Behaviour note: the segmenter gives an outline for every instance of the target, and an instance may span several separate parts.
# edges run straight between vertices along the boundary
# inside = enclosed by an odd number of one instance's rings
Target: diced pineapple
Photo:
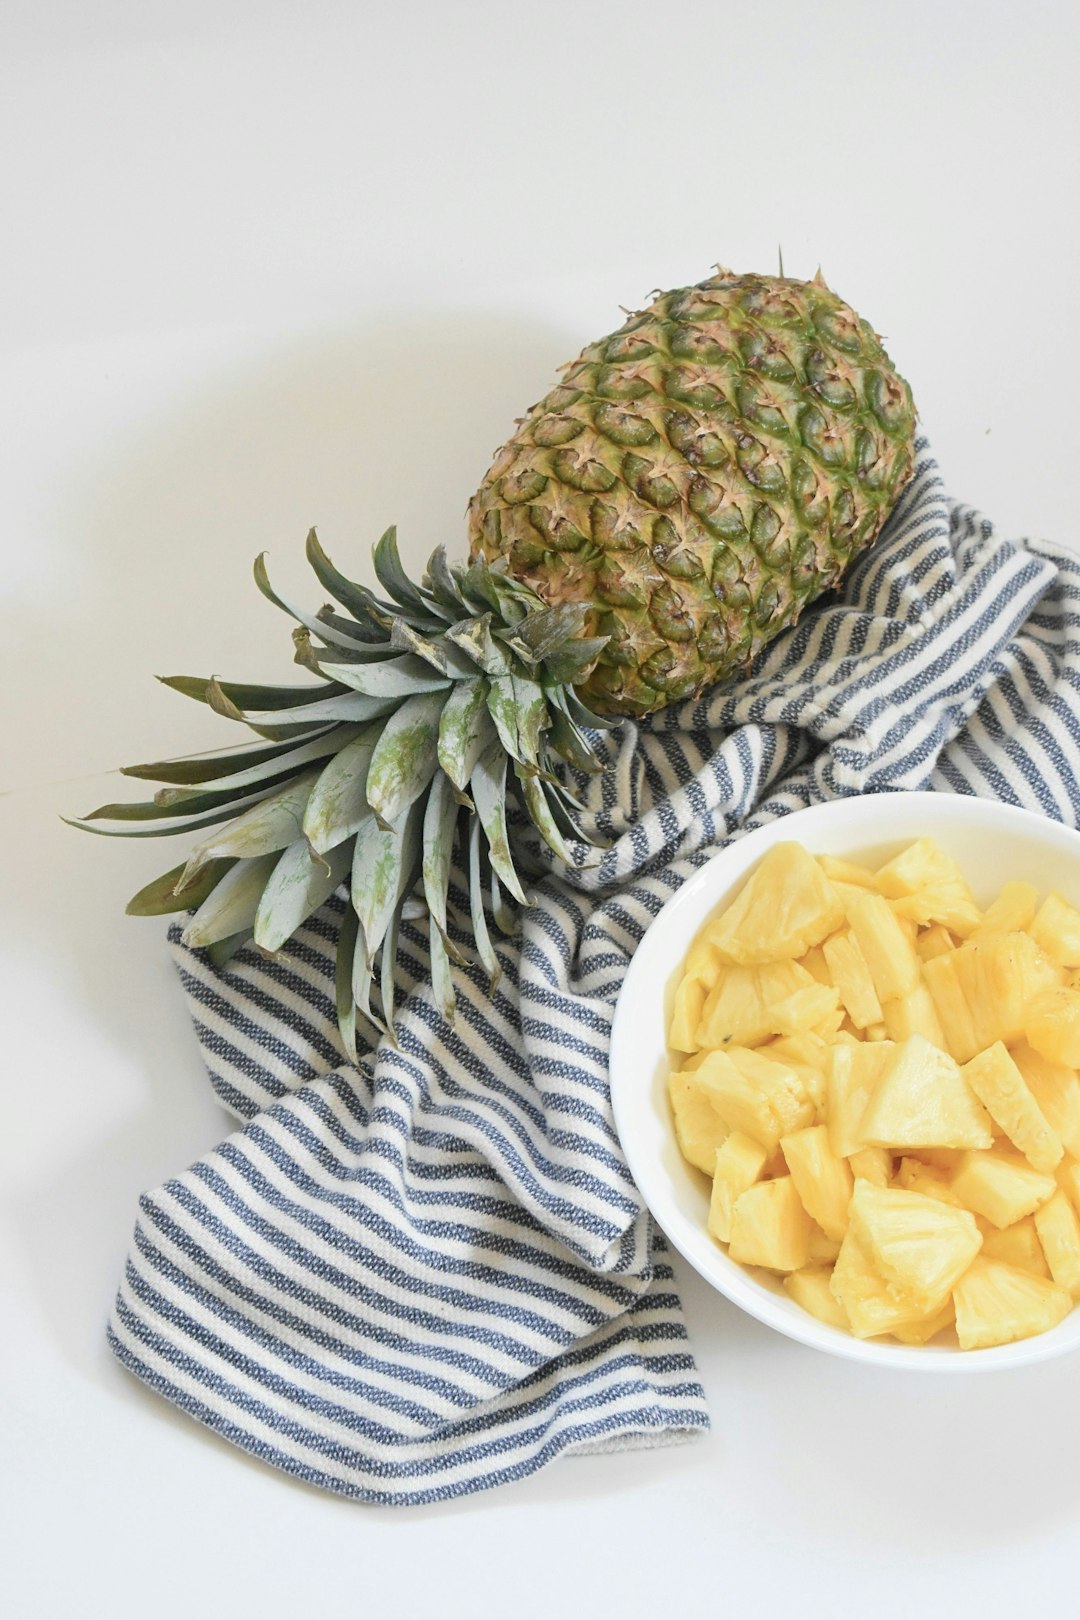
[[[741,1131],[759,1143],[768,1157],[776,1151],[781,1136],[810,1124],[814,1117],[814,1106],[799,1076],[789,1067],[750,1049],[732,1047],[725,1051],[713,1051],[694,1073],[714,1110],[732,1130]]]
[[[887,862],[878,867],[875,876],[876,885],[882,894],[889,898],[898,898],[910,895],[935,882],[946,881],[954,877],[963,882],[962,874],[956,864],[930,838],[922,838],[907,846]]]
[[[987,1260],[979,1256],[953,1291],[958,1339],[962,1349],[984,1348],[1011,1342],[1047,1331],[1060,1323],[1072,1308],[1073,1301],[1068,1291],[1052,1282],[996,1260]]]
[[[982,1239],[972,1214],[909,1190],[877,1187],[857,1180],[850,1205],[851,1228],[879,1275],[919,1302],[928,1313],[939,1309],[954,1285],[965,1272],[981,1247]]]
[[[899,1325],[893,1329],[892,1336],[902,1343],[909,1346],[921,1346],[926,1344],[938,1335],[955,1324],[955,1310],[951,1294],[938,1311],[920,1321]]]
[[[912,1150],[912,1156],[935,1170],[949,1174],[958,1167],[964,1156],[964,1150],[934,1147],[922,1147]]]
[[[860,1124],[864,1144],[901,1149],[926,1147],[989,1148],[993,1139],[989,1117],[966,1085],[955,1061],[917,1034],[900,1045],[894,1047]]]
[[[696,1039],[700,1045],[715,1049],[730,1042],[755,1046],[776,1035],[787,1035],[809,1030],[839,1004],[836,990],[820,984],[793,960],[756,967],[733,967],[725,969],[705,1003]]]
[[[798,959],[799,965],[815,979],[820,983],[829,986],[833,983],[823,947],[814,946]]]
[[[831,881],[871,889],[877,889],[876,875],[872,870],[864,865],[829,855],[821,855],[816,858],[823,872]]]
[[[1054,1282],[1067,1289],[1074,1299],[1080,1298],[1080,1218],[1064,1190],[1058,1188],[1051,1198],[1034,1213],[1034,1224]]]
[[[1033,1212],[1057,1190],[1054,1178],[1037,1172],[1021,1157],[996,1150],[968,1152],[950,1180],[953,1188],[967,1208],[980,1215],[1000,1229],[1011,1226]]]
[[[906,1156],[901,1159],[896,1176],[896,1183],[899,1187],[929,1197],[956,1208],[964,1208],[963,1201],[953,1188],[949,1180],[938,1170],[925,1164],[919,1159],[912,1156]]]
[[[822,951],[827,970],[849,1017],[856,1028],[863,1029],[882,1020],[882,1009],[864,956],[852,930],[848,929],[834,935],[825,942]]]
[[[833,889],[813,857],[798,843],[785,842],[771,846],[732,904],[705,930],[710,943],[729,963],[750,966],[797,958],[819,943],[843,923],[843,911]]]
[[[947,1049],[946,1039],[932,998],[925,984],[920,984],[905,995],[886,1002],[883,1008],[884,1021],[889,1038],[898,1044],[916,1033],[943,1050]]]
[[[669,1046],[679,1052],[690,1054],[698,1050],[697,1032],[701,1019],[707,993],[705,985],[699,978],[685,974],[679,985],[675,995],[669,1038]]]
[[[789,1176],[757,1183],[739,1196],[733,1208],[729,1254],[737,1262],[783,1272],[797,1271],[807,1264],[811,1221]]]
[[[874,988],[880,1002],[891,1000],[915,988],[919,981],[919,960],[909,935],[883,895],[862,889],[850,888],[844,891],[844,908],[848,922],[866,962]]]
[[[1012,1048],[1012,1056],[1041,1111],[1069,1153],[1080,1159],[1080,1080],[1072,1068],[1055,1062],[1037,1052],[1026,1041]]]
[[[1072,968],[1080,966],[1080,911],[1055,892],[1050,892],[1028,927],[1032,937],[1048,957],[1059,966]]]
[[[832,1265],[838,1256],[840,1247],[840,1242],[827,1236],[815,1222],[812,1227],[808,1244],[808,1264],[813,1265]]]
[[[880,1147],[863,1147],[848,1156],[847,1160],[853,1176],[867,1181],[877,1186],[886,1186],[890,1183],[893,1173],[893,1156],[887,1149]]]
[[[1065,1190],[1078,1214],[1080,1214],[1080,1162],[1070,1159],[1058,1167],[1057,1178],[1059,1186]]]
[[[1038,1053],[1054,1062],[1074,1068],[1080,1067],[1080,990],[1063,987],[1045,989],[1028,1003],[1022,1031],[1027,1041]]]
[[[962,938],[972,934],[982,917],[966,888],[944,883],[928,886],[912,895],[890,901],[896,915],[921,927],[940,924]]]
[[[920,930],[916,938],[915,947],[921,961],[925,962],[949,952],[955,948],[954,936],[942,925],[934,924]]]
[[[823,1266],[810,1266],[788,1274],[783,1280],[783,1287],[792,1299],[804,1309],[820,1320],[845,1331],[849,1330],[848,1317],[843,1307],[833,1294],[830,1287],[831,1269]]]
[[[972,1013],[965,996],[957,969],[957,951],[950,951],[923,962],[922,970],[924,983],[932,996],[946,1042],[947,1049],[958,1063],[966,1062],[980,1049]]]
[[[888,1039],[888,1033],[884,1021],[869,1026],[863,1031],[864,1039],[868,1041],[879,1042],[884,1041]]]
[[[716,1152],[713,1185],[707,1226],[711,1235],[719,1241],[726,1243],[730,1240],[731,1218],[735,1200],[762,1177],[767,1155],[761,1145],[741,1131],[733,1131]]]
[[[781,1137],[780,1145],[795,1187],[807,1211],[829,1238],[841,1241],[847,1226],[847,1209],[853,1190],[853,1177],[846,1161],[831,1151],[827,1128],[823,1125],[815,1125]]]
[[[1029,1217],[1001,1230],[991,1227],[984,1235],[981,1253],[984,1258],[999,1260],[1005,1263],[1038,1276],[1049,1277],[1050,1273],[1033,1217]]]
[[[811,1031],[824,1041],[826,1045],[830,1045],[844,1033],[845,1016],[842,1008],[838,1005],[813,1023]]]
[[[1038,890],[1028,882],[1010,881],[1003,886],[997,897],[984,913],[981,923],[969,938],[978,939],[992,933],[1027,931],[1035,915],[1038,902]]]
[[[712,1174],[717,1150],[729,1136],[729,1127],[713,1106],[708,1089],[699,1082],[699,1071],[674,1071],[669,1078],[668,1087],[678,1144],[684,1158],[707,1174]]]
[[[995,934],[962,945],[953,955],[959,981],[974,1022],[978,1051],[1000,1040],[1011,1046],[1024,1035],[1027,1021],[1026,1012],[1034,996],[1057,983],[1060,972],[1043,954],[1030,935],[1022,932]],[[1077,1029],[1080,1035],[1080,993],[1072,992],[1076,997]]]
[[[898,1327],[924,1320],[929,1313],[911,1296],[881,1276],[849,1226],[833,1269],[830,1285],[833,1295],[844,1308],[856,1337],[863,1338],[894,1332]]]
[[[833,1152],[839,1157],[847,1157],[866,1145],[861,1129],[864,1112],[881,1076],[891,1061],[894,1048],[891,1042],[840,1044],[830,1049],[826,1077],[826,1097],[827,1127]]]
[[[876,877],[881,893],[893,900],[896,913],[921,925],[940,924],[963,937],[979,924],[980,914],[959,865],[928,839],[921,839],[878,870]]]
[[[966,1081],[1005,1135],[1039,1172],[1050,1174],[1062,1157],[1063,1149],[1060,1140],[1047,1121],[1004,1043],[996,1042],[964,1065],[961,1071]]]

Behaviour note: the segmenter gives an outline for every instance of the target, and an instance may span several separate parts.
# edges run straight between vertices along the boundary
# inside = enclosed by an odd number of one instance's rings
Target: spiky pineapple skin
[[[851,560],[874,541],[914,467],[915,415],[910,393],[870,326],[822,282],[722,271],[698,285],[666,293],[564,368],[562,381],[522,418],[468,506],[471,552],[506,564],[550,603],[582,601],[591,607],[588,634],[611,637],[581,693],[601,712],[644,715],[744,668],[764,644],[795,620],[804,606],[838,581]]]

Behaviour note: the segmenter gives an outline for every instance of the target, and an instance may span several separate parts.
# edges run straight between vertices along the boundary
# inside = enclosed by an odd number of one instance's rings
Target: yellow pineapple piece
[[[913,1150],[911,1155],[933,1169],[947,1173],[951,1173],[958,1167],[964,1156],[964,1150],[934,1147],[921,1147]]]
[[[1069,1153],[1080,1159],[1080,1081],[1073,1068],[1057,1063],[1035,1051],[1026,1041],[1012,1048],[1012,1056],[1042,1113]]]
[[[952,951],[955,947],[955,939],[948,929],[939,924],[932,924],[920,930],[916,938],[915,947],[920,960],[924,962]]]
[[[1055,892],[1050,892],[1029,925],[1030,934],[1049,959],[1061,967],[1074,968],[1080,966],[1080,911]]]
[[[955,1325],[955,1310],[951,1294],[938,1311],[919,1321],[899,1325],[893,1329],[892,1336],[902,1343],[909,1346],[923,1346],[947,1329]]]
[[[882,1009],[863,953],[852,930],[848,929],[837,933],[827,940],[821,950],[828,974],[853,1025],[860,1030],[883,1020]]]
[[[1057,984],[1060,972],[1043,954],[1030,935],[1022,932],[995,934],[963,944],[953,955],[958,979],[973,1019],[978,1051],[1000,1040],[1011,1046],[1025,1034],[1029,1004],[1040,992]],[[1076,996],[1077,1028],[1080,1033],[1080,993],[1070,992]],[[928,975],[933,964],[927,964]]]
[[[1058,1167],[1057,1178],[1059,1186],[1065,1190],[1078,1214],[1080,1214],[1080,1163],[1069,1158],[1064,1164]]]
[[[817,860],[825,876],[835,883],[841,883],[873,890],[877,888],[876,876],[873,870],[864,865],[829,855],[819,855]]]
[[[832,1152],[825,1125],[815,1125],[781,1137],[780,1145],[795,1187],[807,1211],[828,1237],[840,1241],[847,1227],[847,1210],[854,1184],[851,1172],[846,1161]]]
[[[1031,1214],[1057,1190],[1055,1178],[1037,1172],[1020,1156],[994,1150],[968,1152],[951,1178],[952,1188],[966,1207],[1001,1229],[1011,1226]]]
[[[821,984],[832,986],[832,981],[828,965],[822,946],[814,946],[797,960],[799,965]]]
[[[892,901],[897,914],[921,925],[939,924],[963,936],[978,926],[981,916],[960,867],[929,839],[920,839],[878,870],[876,875],[879,891]]]
[[[891,1042],[867,1043],[840,1043],[830,1049],[825,1078],[826,1116],[830,1144],[836,1157],[847,1157],[867,1145],[862,1133],[863,1115],[882,1075],[891,1061],[894,1048]]]
[[[840,1247],[840,1241],[828,1237],[815,1222],[812,1227],[808,1244],[808,1262],[811,1266],[820,1265],[831,1266],[838,1256]]]
[[[813,1023],[809,1030],[814,1033],[828,1045],[832,1043],[844,1033],[845,1016],[842,1008],[838,1005]]]
[[[695,937],[688,952],[684,968],[686,976],[697,979],[704,984],[707,991],[714,985],[719,974],[721,965],[720,959],[708,938],[706,925]]]
[[[942,883],[929,886],[910,896],[889,901],[896,915],[921,927],[939,923],[963,939],[971,934],[981,921],[981,915],[966,886]]]
[[[982,1245],[982,1237],[971,1214],[910,1190],[878,1187],[861,1180],[856,1182],[850,1205],[850,1223],[856,1239],[880,1275],[922,1305],[928,1313],[939,1310],[950,1291],[969,1266]]]
[[[1054,1062],[1074,1068],[1080,1067],[1080,990],[1066,987],[1046,988],[1028,1003],[1023,1024],[1023,1032],[1027,1041],[1038,1053]]]
[[[813,857],[798,843],[786,842],[773,845],[755,869],[732,904],[706,929],[708,939],[724,960],[733,964],[752,966],[800,957],[843,924],[843,911],[833,889]]]
[[[854,1336],[864,1338],[895,1332],[896,1328],[924,1320],[930,1314],[910,1294],[885,1280],[875,1268],[870,1257],[849,1226],[833,1269],[830,1285],[831,1292],[847,1313]]]
[[[701,1019],[707,993],[706,987],[700,979],[685,973],[676,991],[669,1034],[669,1046],[679,1052],[691,1054],[698,1050],[697,1032]]]
[[[762,1055],[773,1059],[794,1070],[802,1082],[815,1108],[815,1115],[823,1115],[825,1086],[824,1073],[828,1048],[825,1042],[812,1032],[803,1032],[796,1035],[778,1037],[758,1049]]]
[[[860,1129],[864,1144],[883,1146],[898,1150],[919,1147],[990,1148],[993,1138],[989,1117],[966,1085],[956,1061],[921,1036],[915,1035],[891,1049],[888,1061],[862,1119]]]
[[[953,1291],[958,1339],[962,1349],[982,1348],[1009,1343],[1047,1331],[1058,1325],[1071,1310],[1073,1302],[1068,1291],[1052,1282],[996,1260],[987,1260],[979,1256]]]
[[[984,1258],[999,1260],[1005,1263],[1038,1276],[1049,1277],[1050,1273],[1033,1217],[1029,1217],[1001,1230],[992,1227],[984,1234],[981,1254]]]
[[[709,1092],[699,1081],[699,1072],[676,1071],[669,1076],[668,1091],[675,1124],[676,1137],[683,1158],[707,1174],[712,1174],[717,1150],[729,1136],[729,1127],[713,1106]]]
[[[957,951],[950,951],[923,962],[922,968],[923,980],[934,1002],[949,1053],[959,1064],[968,1061],[980,1048],[973,1016],[962,987],[957,969]]]
[[[1080,1218],[1065,1191],[1059,1187],[1048,1201],[1035,1211],[1033,1219],[1040,1243],[1054,1282],[1067,1289],[1074,1299],[1080,1298]]]
[[[790,1176],[756,1183],[737,1198],[733,1208],[729,1249],[730,1258],[742,1264],[757,1266],[781,1272],[797,1271],[807,1265],[810,1232],[812,1223],[798,1195],[792,1180]]]
[[[930,1197],[955,1208],[965,1208],[963,1201],[953,1188],[949,1180],[939,1170],[927,1165],[914,1156],[905,1156],[900,1161],[895,1180],[898,1187]]]
[[[705,1002],[696,1037],[700,1045],[714,1049],[731,1042],[750,1046],[759,1045],[773,1036],[793,1034],[810,1029],[839,1004],[836,990],[820,984],[794,961],[784,961],[757,967],[736,966],[725,969]]]
[[[766,1155],[760,1144],[741,1131],[733,1131],[716,1152],[713,1185],[708,1222],[708,1231],[717,1240],[726,1243],[730,1240],[731,1220],[734,1203],[738,1197],[761,1178],[765,1167]]]
[[[863,1033],[864,1040],[876,1042],[884,1041],[888,1039],[888,1033],[884,1021],[867,1026]]]
[[[831,1290],[831,1269],[824,1266],[811,1266],[789,1273],[783,1280],[783,1287],[793,1300],[812,1315],[832,1326],[848,1331],[850,1326],[846,1312]]]
[[[694,1073],[714,1110],[732,1130],[739,1130],[758,1142],[768,1157],[775,1153],[781,1136],[811,1123],[814,1117],[814,1106],[801,1080],[794,1070],[751,1049],[731,1047],[726,1051],[714,1050]]]
[[[961,1071],[966,1081],[1004,1134],[1038,1171],[1051,1174],[1063,1155],[1062,1144],[1043,1114],[1004,1043],[996,1042],[964,1065]]]
[[[887,1186],[893,1178],[893,1156],[887,1149],[880,1147],[863,1147],[849,1155],[847,1161],[853,1177],[860,1178],[878,1186]]]
[[[992,933],[1027,931],[1035,915],[1038,904],[1038,890],[1030,883],[1019,881],[1009,881],[1003,887],[997,897],[984,913],[980,924],[969,937],[976,940]]]
[[[857,941],[879,1000],[883,1003],[905,994],[919,983],[919,959],[915,951],[912,936],[893,912],[888,901],[880,894],[863,889],[849,888],[843,891],[844,908],[849,926]]]
[[[883,1013],[888,1037],[899,1044],[917,1033],[942,1050],[947,1050],[947,1042],[932,998],[925,984],[919,984],[910,992],[884,1004]]]

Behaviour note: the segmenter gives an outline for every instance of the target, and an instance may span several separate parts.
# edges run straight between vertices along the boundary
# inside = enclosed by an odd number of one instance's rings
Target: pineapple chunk
[[[1025,1042],[1013,1047],[1012,1056],[1041,1111],[1069,1153],[1080,1159],[1080,1080],[1072,1068],[1055,1062],[1041,1055]]]
[[[891,1042],[840,1044],[831,1048],[826,1071],[826,1105],[829,1142],[835,1155],[843,1159],[866,1145],[862,1132],[862,1119],[868,1103],[891,1060],[894,1048]]]
[[[888,1033],[884,1021],[868,1026],[863,1033],[864,1040],[875,1042],[880,1042],[888,1039]]]
[[[967,1062],[980,1049],[972,1013],[961,985],[956,963],[957,951],[943,953],[923,962],[923,979],[933,999],[949,1052],[958,1063]]]
[[[925,1320],[929,1313],[911,1296],[881,1277],[850,1227],[834,1266],[830,1284],[831,1292],[845,1310],[855,1337],[864,1338],[894,1332],[899,1327]]]
[[[980,939],[991,933],[1027,931],[1035,915],[1038,903],[1038,890],[1028,882],[1012,881],[1005,884],[992,904],[987,908],[978,927],[969,938]]]
[[[1045,1118],[1003,1042],[997,1042],[964,1065],[961,1071],[966,1081],[1004,1134],[1038,1171],[1050,1174],[1062,1158],[1063,1150],[1060,1140]]]
[[[840,1242],[827,1236],[815,1222],[811,1231],[808,1246],[808,1264],[813,1265],[826,1265],[831,1266],[838,1256],[840,1247]]]
[[[740,1131],[754,1139],[765,1151],[767,1157],[775,1153],[781,1136],[810,1124],[814,1116],[814,1106],[798,1075],[790,1068],[749,1049],[733,1047],[726,1051],[713,1051],[694,1073],[715,1111],[731,1129]]]
[[[776,1038],[760,1049],[761,1054],[781,1062],[793,1069],[802,1081],[818,1113],[823,1112],[825,1088],[824,1072],[829,1048],[815,1033],[807,1031],[800,1034]]]
[[[1080,1298],[1080,1218],[1064,1190],[1058,1188],[1051,1198],[1034,1213],[1034,1225],[1054,1282],[1068,1290],[1074,1299]]]
[[[798,959],[798,964],[815,979],[820,983],[827,986],[832,986],[832,980],[823,947],[815,946]]]
[[[674,1117],[676,1136],[681,1153],[688,1162],[711,1175],[714,1168],[716,1152],[729,1135],[729,1127],[713,1106],[708,1089],[700,1083],[699,1070],[688,1072],[675,1071],[670,1075],[668,1084],[669,1098]]]
[[[895,1180],[899,1187],[929,1197],[956,1208],[964,1208],[963,1202],[950,1183],[940,1172],[912,1156],[905,1156],[901,1161]]]
[[[730,1240],[731,1216],[736,1199],[760,1179],[766,1163],[766,1154],[761,1145],[741,1131],[733,1131],[716,1152],[713,1185],[708,1222],[708,1232],[719,1241],[726,1243]]]
[[[899,1044],[917,1033],[944,1051],[948,1048],[946,1040],[932,997],[924,984],[920,984],[907,994],[885,1003],[883,1010],[884,1020],[889,1038]]]
[[[807,1211],[828,1237],[838,1241],[842,1239],[847,1227],[847,1211],[854,1184],[847,1162],[832,1152],[825,1125],[815,1125],[781,1137],[780,1145],[795,1187]]]
[[[676,1051],[690,1055],[698,1050],[697,1031],[700,1024],[707,993],[704,983],[698,978],[687,973],[683,977],[676,991],[669,1034],[669,1046]]]
[[[790,1176],[755,1183],[735,1200],[732,1216],[729,1252],[731,1258],[740,1263],[782,1272],[796,1271],[806,1266],[812,1222],[799,1197],[792,1180]]]
[[[736,898],[719,919],[707,927],[707,938],[724,960],[734,964],[752,966],[800,957],[810,948],[819,944],[844,922],[842,908],[831,885],[812,856],[798,843],[785,842],[772,845]]]
[[[1016,932],[1008,934],[995,934],[964,944],[953,955],[956,972],[974,1023],[978,1051],[1000,1039],[1011,1046],[1025,1034],[1026,1012],[1030,1002],[1039,992],[1057,984],[1059,973],[1027,933]],[[1080,993],[1072,992],[1076,995],[1077,1029],[1080,1034]]]
[[[950,1291],[969,1266],[982,1245],[982,1237],[971,1214],[912,1191],[895,1188],[880,1188],[857,1180],[850,1207],[851,1230],[881,1276],[923,1305],[928,1314],[939,1309]]]
[[[849,929],[833,936],[825,942],[822,952],[828,974],[853,1025],[861,1030],[882,1020],[882,1011],[867,964],[854,933]]]
[[[923,963],[954,950],[955,943],[954,936],[943,925],[933,924],[919,931],[915,943],[916,951]]]
[[[958,864],[928,839],[921,839],[878,870],[876,875],[879,891],[892,900],[897,915],[914,921],[920,925],[939,924],[964,937],[978,926],[981,916]]]
[[[997,1150],[968,1152],[950,1180],[953,1188],[966,1207],[1001,1229],[1014,1225],[1039,1207],[1057,1190],[1055,1179],[1036,1171],[1024,1160]]]
[[[965,1084],[959,1067],[948,1055],[917,1034],[891,1049],[889,1060],[859,1125],[864,1143],[899,1149],[927,1147],[990,1148],[993,1138],[988,1115]]]
[[[978,1257],[954,1289],[957,1335],[962,1349],[982,1348],[1008,1343],[1047,1331],[1060,1323],[1072,1308],[1073,1301],[1068,1291],[1052,1282],[996,1260],[988,1260]]]
[[[1074,1068],[1080,1067],[1080,990],[1063,987],[1045,989],[1030,1001],[1023,1025],[1023,1032],[1028,1042],[1038,1053],[1054,1062]]]
[[[804,1309],[820,1320],[845,1331],[849,1330],[848,1317],[843,1307],[833,1294],[830,1287],[831,1270],[823,1266],[811,1266],[788,1274],[783,1280],[783,1287],[792,1299]]]
[[[1001,1230],[991,1228],[984,1236],[981,1254],[984,1258],[999,1260],[1005,1263],[1038,1276],[1049,1277],[1050,1273],[1033,1217],[1029,1217]]]
[[[877,888],[876,874],[869,868],[864,865],[829,855],[817,856],[818,863],[826,877],[836,883],[843,883],[873,890]]]
[[[907,993],[919,983],[919,960],[908,933],[883,896],[868,890],[851,888],[843,892],[844,908],[848,922],[867,965],[876,994],[882,1003]]]
[[[1080,965],[1080,912],[1055,892],[1050,892],[1029,926],[1030,934],[1049,959],[1061,967],[1073,968]]]
[[[836,990],[820,984],[794,961],[784,961],[757,967],[732,967],[724,970],[706,1000],[696,1035],[699,1045],[715,1049],[730,1042],[751,1046],[761,1044],[772,1036],[793,1034],[810,1029],[839,1003]]]
[[[1072,1159],[1058,1168],[1057,1177],[1059,1186],[1065,1190],[1078,1214],[1080,1214],[1080,1164]]]
[[[893,1156],[887,1149],[880,1147],[863,1147],[848,1156],[847,1160],[853,1176],[867,1181],[877,1186],[886,1186],[890,1183],[893,1173]]]
[[[942,1332],[955,1325],[955,1310],[951,1295],[937,1312],[920,1321],[899,1325],[893,1329],[892,1336],[902,1343],[909,1346],[922,1346]]]

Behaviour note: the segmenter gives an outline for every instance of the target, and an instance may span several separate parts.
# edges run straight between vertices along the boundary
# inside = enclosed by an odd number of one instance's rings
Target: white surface
[[[801,810],[759,829],[713,857],[662,907],[635,954],[616,1005],[611,1047],[612,1100],[619,1137],[638,1188],[672,1243],[706,1281],[758,1320],[808,1346],[884,1369],[941,1375],[1014,1368],[1080,1350],[1080,1309],[1049,1332],[1010,1344],[965,1353],[946,1343],[910,1348],[888,1340],[862,1340],[816,1319],[787,1296],[779,1283],[736,1263],[708,1236],[709,1182],[683,1160],[674,1138],[666,1088],[674,1057],[667,1041],[673,999],[690,943],[709,919],[729,905],[770,847],[793,839],[815,854],[839,856],[876,867],[921,837],[929,837],[962,866],[980,905],[989,906],[1006,878],[1033,884],[1042,894],[1053,888],[1075,903],[1080,899],[1080,833],[1026,811],[975,798],[914,792],[854,797]]]
[[[720,258],[740,268],[823,269],[880,330],[912,384],[953,488],[1014,532],[1074,540],[1077,325],[1071,314],[1077,247],[1076,9],[1070,4],[679,3],[415,4],[202,0],[15,1],[0,18],[2,511],[4,671],[9,704],[3,751],[5,1071],[2,1282],[4,1595],[18,1619],[310,1612],[459,1616],[684,1612],[833,1614],[1003,1616],[1060,1606],[1074,1587],[1080,1421],[1076,1359],[970,1381],[907,1378],[813,1353],[756,1324],[681,1268],[688,1320],[716,1425],[710,1439],[678,1450],[567,1461],[532,1481],[480,1499],[401,1515],[355,1508],[286,1482],[175,1415],[111,1363],[102,1332],[139,1192],[190,1161],[222,1133],[156,924],[123,919],[121,905],[171,846],[92,842],[56,823],[118,791],[93,774],[124,760],[212,745],[229,727],[151,683],[155,670],[276,678],[289,670],[286,625],[250,584],[250,559],[267,546],[281,580],[307,592],[299,548],[312,521],[331,552],[354,564],[395,517],[409,558],[463,534],[462,507],[514,416],[548,386],[554,369],[656,286],[689,282]]]

